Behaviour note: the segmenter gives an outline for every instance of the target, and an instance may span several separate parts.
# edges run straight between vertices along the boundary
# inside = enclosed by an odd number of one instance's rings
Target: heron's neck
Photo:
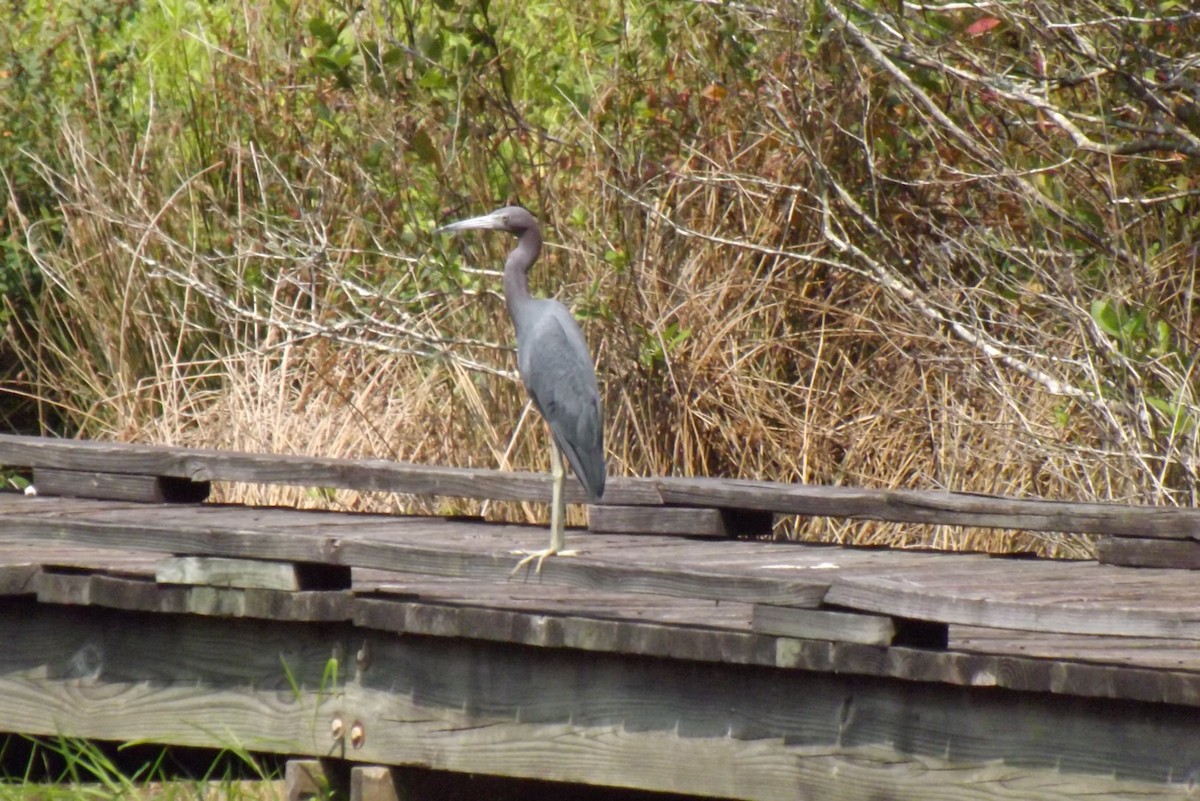
[[[542,241],[539,230],[531,227],[523,232],[519,239],[517,246],[509,255],[506,261],[503,280],[505,299],[509,313],[515,324],[521,319],[519,309],[533,301],[528,286],[528,271],[539,255]]]

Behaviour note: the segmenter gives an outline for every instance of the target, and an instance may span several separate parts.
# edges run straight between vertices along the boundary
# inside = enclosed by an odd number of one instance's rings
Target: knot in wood
[[[336,563],[340,561],[340,553],[342,549],[341,541],[339,537],[327,537],[322,541],[321,548],[322,558],[332,563]]]

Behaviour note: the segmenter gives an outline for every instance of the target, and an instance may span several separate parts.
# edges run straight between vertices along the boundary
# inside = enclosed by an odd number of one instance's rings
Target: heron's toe
[[[535,573],[540,574],[543,562],[551,556],[573,557],[578,555],[582,552],[575,550],[560,550],[550,547],[541,550],[531,551],[520,549],[512,551],[513,554],[523,556],[509,575],[516,575],[522,568],[526,568],[530,563],[536,561]]]

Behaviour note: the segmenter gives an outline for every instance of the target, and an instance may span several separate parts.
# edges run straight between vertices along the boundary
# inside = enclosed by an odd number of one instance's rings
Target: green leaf
[[[1164,416],[1171,425],[1171,436],[1175,437],[1195,428],[1196,422],[1193,416],[1187,413],[1184,407],[1159,397],[1147,396],[1146,401],[1149,406]]]
[[[1121,337],[1121,323],[1120,316],[1112,303],[1107,300],[1095,300],[1091,305],[1091,316],[1101,330],[1113,337]]]
[[[393,47],[384,52],[381,61],[386,66],[393,67],[403,63],[407,60],[407,53],[402,49],[397,47]]]
[[[1165,320],[1160,320],[1155,324],[1156,342],[1156,355],[1164,355],[1170,351],[1171,339],[1171,330],[1169,325]]]
[[[442,166],[441,157],[430,136],[424,129],[417,129],[413,135],[410,144],[412,150],[422,162],[438,169]]]
[[[314,17],[308,21],[308,29],[312,35],[318,39],[326,48],[331,47],[338,42],[338,33],[330,24],[320,17]]]

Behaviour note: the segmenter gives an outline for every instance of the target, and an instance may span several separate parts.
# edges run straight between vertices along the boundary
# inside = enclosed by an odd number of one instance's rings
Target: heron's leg
[[[565,502],[563,490],[565,478],[565,471],[562,454],[552,436],[551,439],[551,464],[552,484],[551,527],[549,548],[539,551],[516,551],[524,556],[512,571],[513,575],[536,559],[536,572],[540,573],[543,561],[548,557],[556,555],[573,556],[577,552],[565,550]]]
[[[551,436],[551,464],[552,486],[551,525],[550,543],[549,548],[550,553],[557,553],[565,550],[565,502],[563,496],[563,489],[565,474],[562,454],[555,440]]]

